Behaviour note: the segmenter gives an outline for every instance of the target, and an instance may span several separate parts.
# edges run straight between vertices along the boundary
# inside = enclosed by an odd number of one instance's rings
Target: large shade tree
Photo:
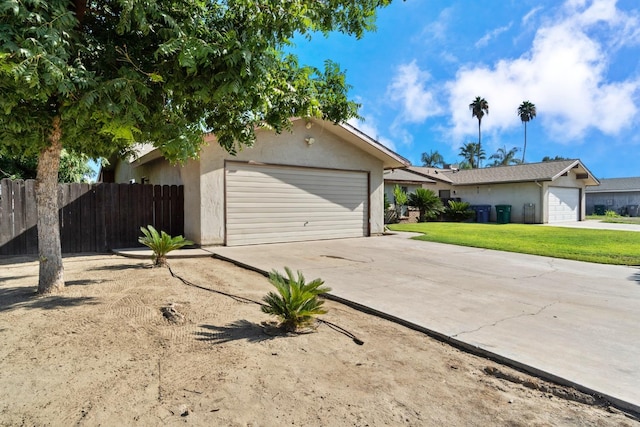
[[[469,104],[469,108],[472,113],[472,117],[476,117],[478,120],[478,142],[479,152],[482,146],[481,139],[481,126],[482,118],[489,113],[489,104],[483,97],[478,96]],[[478,156],[477,163],[478,167],[482,166],[481,165],[481,160]]]
[[[344,74],[335,63],[327,62],[324,70],[299,65],[296,56],[283,54],[293,36],[336,31],[359,37],[372,28],[377,7],[388,5],[390,0],[275,1],[271,0],[210,0],[206,1],[100,0],[4,0],[0,5],[0,144],[14,155],[21,153],[38,156],[36,188],[40,269],[38,291],[47,294],[61,289],[64,285],[57,208],[57,182],[60,157],[63,148],[95,158],[128,152],[136,142],[151,142],[172,162],[198,156],[203,131],[214,131],[221,146],[231,152],[254,141],[256,127],[268,127],[279,133],[289,127],[291,117],[317,117],[338,122],[357,115],[357,104],[348,100]]]
[[[536,117],[536,105],[528,101],[523,101],[518,108],[517,113],[524,125],[524,143],[522,157],[522,163],[525,163],[525,158],[527,142],[527,123],[531,120]]]

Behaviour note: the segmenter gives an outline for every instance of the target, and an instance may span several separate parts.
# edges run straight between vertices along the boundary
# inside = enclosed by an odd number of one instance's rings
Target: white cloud
[[[538,119],[551,137],[566,142],[578,139],[592,128],[606,134],[616,134],[631,124],[638,113],[637,97],[640,83],[636,76],[624,81],[611,82],[606,79],[612,45],[619,46],[637,42],[637,26],[633,27],[637,17],[625,14],[616,8],[614,0],[595,0],[591,2],[571,0],[564,4],[562,16],[553,22],[547,22],[537,30],[531,50],[517,59],[500,61],[490,67],[467,67],[459,70],[454,81],[448,83],[450,112],[452,119],[452,137],[456,145],[463,142],[463,137],[477,135],[477,120],[471,116],[468,105],[476,96],[483,96],[489,103],[490,113],[482,122],[483,136],[522,125],[515,112],[521,101],[528,100],[537,105]]]
[[[419,123],[425,120],[426,118],[440,114],[441,110],[432,91],[428,90],[424,85],[431,79],[428,72],[420,70],[415,61],[399,66],[397,74],[393,77],[392,81],[387,90],[390,100],[397,102],[400,106],[402,113],[398,121],[404,123]]]
[[[538,6],[529,11],[522,19],[521,21],[523,25],[527,25],[533,18],[537,13],[543,9],[543,7],[539,6]]]
[[[506,26],[500,27],[493,30],[484,35],[484,36],[475,43],[475,47],[478,48],[487,46],[490,42],[492,40],[496,38],[501,34],[507,31],[512,27],[512,23],[510,23]]]
[[[352,119],[348,120],[347,123],[353,126],[368,136],[374,139],[388,148],[396,152],[396,147],[395,143],[391,140],[385,137],[381,137],[376,122],[370,117],[363,116],[364,120]]]

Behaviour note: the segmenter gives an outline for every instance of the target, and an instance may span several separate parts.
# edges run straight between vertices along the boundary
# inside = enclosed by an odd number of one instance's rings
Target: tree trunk
[[[526,163],[525,162],[525,158],[527,141],[527,121],[524,121],[524,143],[522,160],[522,164]]]
[[[58,211],[58,177],[60,158],[62,148],[61,141],[61,134],[60,117],[56,116],[53,120],[53,127],[49,139],[50,145],[42,150],[39,155],[35,188],[38,219],[37,226],[39,257],[39,274],[38,293],[43,295],[61,291],[64,287],[63,270]]]

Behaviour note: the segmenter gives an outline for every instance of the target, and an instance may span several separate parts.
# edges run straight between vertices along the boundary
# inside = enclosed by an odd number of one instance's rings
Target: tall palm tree
[[[524,124],[524,145],[522,159],[522,163],[526,162],[525,161],[525,157],[527,140],[527,123],[531,120],[536,117],[536,105],[528,101],[523,101],[521,105],[518,108],[517,113],[521,120]]]
[[[460,156],[463,158],[465,163],[472,169],[479,167],[479,161],[486,159],[486,154],[484,150],[480,147],[479,143],[469,142],[460,147],[459,157]]]
[[[473,101],[473,102],[469,104],[469,108],[472,113],[472,117],[476,117],[478,120],[478,130],[479,134],[478,139],[478,145],[481,149],[481,122],[484,115],[488,115],[489,111],[489,104],[483,97],[477,96]],[[478,167],[480,167],[480,159],[478,156]]]
[[[492,166],[506,166],[516,164],[520,164],[522,160],[514,158],[519,148],[515,147],[507,151],[505,147],[497,149],[497,152],[490,156],[490,159],[494,159]]]
[[[432,150],[428,153],[422,153],[421,160],[424,167],[436,167],[438,166],[443,167],[445,162],[443,156],[436,150]]]

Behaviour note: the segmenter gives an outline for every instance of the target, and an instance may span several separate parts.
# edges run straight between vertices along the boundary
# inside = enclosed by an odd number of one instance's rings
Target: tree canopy
[[[486,155],[485,151],[481,147],[479,143],[470,142],[463,145],[460,149],[459,156],[463,158],[463,161],[460,166],[463,169],[474,169],[479,167],[479,162],[485,159]]]
[[[481,159],[479,155],[482,146],[481,139],[481,124],[483,116],[489,114],[489,106],[488,101],[478,95],[469,105],[469,108],[472,113],[472,117],[476,117],[478,121],[478,150],[477,167],[481,166]]]
[[[524,142],[522,159],[521,163],[525,163],[525,158],[527,142],[527,123],[531,120],[536,117],[537,112],[535,104],[534,104],[529,101],[523,101],[518,108],[517,113],[524,125]]]
[[[489,157],[489,158],[494,160],[491,166],[504,166],[521,164],[523,162],[515,157],[518,151],[518,147],[514,147],[509,150],[506,149],[506,147],[502,147],[497,150],[498,151]]]
[[[67,150],[63,149],[61,154],[58,181],[62,183],[85,182],[90,182],[95,176],[95,171],[90,167],[88,157],[68,152]],[[36,179],[38,156],[12,156],[0,154],[0,178],[21,179]]]
[[[432,150],[428,153],[424,151],[421,156],[422,165],[425,167],[443,167],[445,163],[444,157],[436,150]]]
[[[6,0],[0,3],[0,124],[0,143],[10,155],[36,155],[38,159],[36,187],[40,268],[39,292],[46,293],[64,286],[57,215],[57,176],[62,149],[96,158],[130,150],[136,142],[151,142],[172,162],[198,156],[204,130],[214,132],[219,143],[230,152],[254,143],[256,127],[267,127],[280,132],[290,127],[290,117],[317,117],[336,122],[357,116],[358,105],[347,98],[348,87],[344,74],[337,64],[327,60],[323,69],[300,65],[294,55],[283,53],[294,36],[336,31],[359,37],[372,28],[377,8],[388,5],[391,0],[334,0],[328,1],[274,0],[212,0],[208,1],[108,0],[101,1],[77,0]]]

